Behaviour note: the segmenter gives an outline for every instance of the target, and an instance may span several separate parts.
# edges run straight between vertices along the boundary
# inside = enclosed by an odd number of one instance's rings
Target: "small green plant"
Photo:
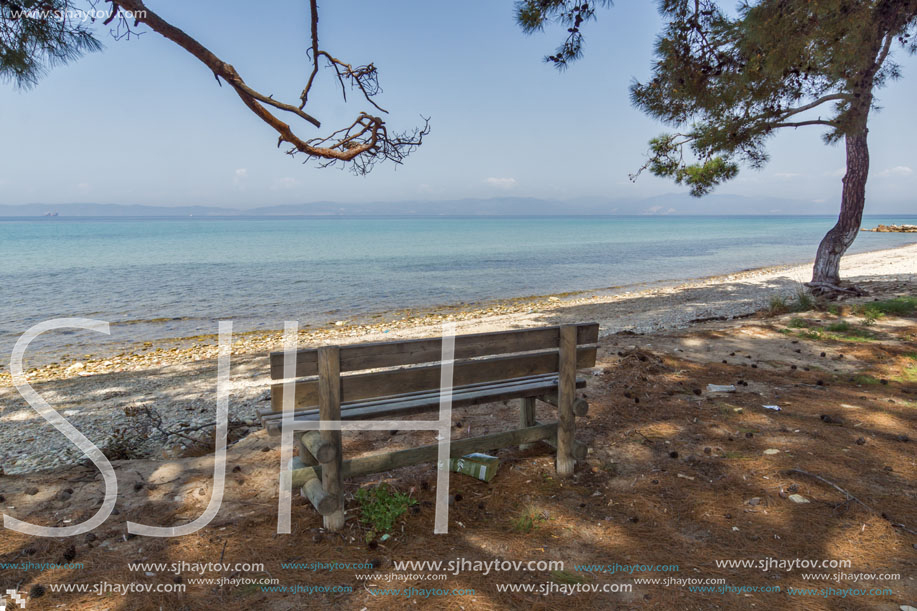
[[[857,374],[852,379],[855,384],[860,385],[876,385],[880,383],[879,380],[872,376],[864,374]]]
[[[841,312],[840,307],[836,305],[829,305],[827,308],[827,312],[835,316],[840,316]]]
[[[865,342],[876,341],[876,335],[869,330],[855,326],[843,320],[822,327],[795,317],[789,324],[789,328],[781,330],[784,334],[792,334],[791,328],[799,330],[794,333],[798,337],[804,339],[818,341],[830,340],[848,342]]]
[[[414,505],[418,502],[409,496],[399,492],[387,484],[384,483],[372,488],[361,488],[356,492],[355,497],[360,506],[360,521],[371,529],[367,536],[370,540],[377,534],[390,533],[396,520],[407,511],[408,507]]]
[[[903,369],[902,375],[893,378],[895,381],[909,383],[917,382],[917,363],[910,365],[906,364]],[[904,355],[908,360],[917,361],[917,353],[909,353]]]
[[[519,515],[513,520],[512,527],[514,532],[526,534],[530,532],[536,527],[538,523],[544,519],[543,515],[534,507],[530,505],[523,508]]]
[[[917,314],[917,297],[913,296],[906,296],[904,297],[899,297],[888,300],[873,302],[868,305],[884,314],[902,316],[911,316]]]
[[[870,304],[857,309],[855,312],[860,314],[864,319],[864,324],[868,326],[874,325],[884,314],[878,309]]]
[[[804,331],[798,333],[798,336],[801,338],[813,340],[819,340],[823,339],[822,331],[821,328],[815,328]]]
[[[563,584],[574,584],[587,583],[585,578],[563,570],[553,570],[551,573],[552,582]]]
[[[880,318],[885,315],[906,316],[912,316],[917,315],[917,297],[899,297],[888,300],[878,301],[860,305],[854,308],[854,312],[864,318],[867,325],[872,325]]]
[[[785,298],[778,296],[773,296],[770,301],[767,311],[768,315],[775,316],[786,313],[789,311]]]
[[[808,293],[802,290],[797,292],[796,304],[794,304],[793,311],[798,312],[808,311],[814,309],[816,304],[814,298]]]
[[[832,332],[831,338],[836,340],[858,342],[876,340],[876,335],[871,331],[843,322],[828,326],[828,330]]]

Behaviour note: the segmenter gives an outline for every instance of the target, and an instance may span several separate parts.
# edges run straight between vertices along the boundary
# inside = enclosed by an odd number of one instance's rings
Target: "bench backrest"
[[[436,390],[440,387],[442,338],[430,338],[340,346],[341,401],[351,402],[411,392]],[[551,373],[559,371],[560,326],[463,335],[455,336],[454,386],[463,386]],[[303,349],[296,352],[296,378],[306,378],[296,381],[295,408],[300,409],[317,406],[319,397],[318,370],[318,349]],[[596,359],[599,324],[594,322],[577,325],[577,369],[593,367]],[[271,377],[274,381],[283,379],[284,352],[275,352],[270,355]],[[272,387],[272,411],[282,411],[282,383],[274,383]],[[366,372],[371,369],[386,369],[382,371]]]

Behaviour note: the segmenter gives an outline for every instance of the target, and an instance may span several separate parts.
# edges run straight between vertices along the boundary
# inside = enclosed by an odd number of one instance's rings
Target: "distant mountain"
[[[241,212],[237,209],[203,206],[179,206],[175,207],[140,205],[75,203],[58,205],[38,204],[10,205],[0,205],[0,217],[16,217],[23,216],[36,217],[49,216],[72,217],[152,217],[175,216],[214,216],[237,215]]]
[[[203,206],[160,206],[80,203],[58,205],[34,204],[0,206],[0,217],[146,217],[281,216],[536,216],[559,215],[790,215],[837,214],[839,202],[829,201],[817,203],[787,199],[716,194],[697,199],[683,194],[669,194],[643,199],[580,198],[566,201],[532,198],[510,197],[437,201],[381,202],[352,203],[320,202],[266,206],[249,209]],[[910,202],[867,206],[867,214],[917,214],[917,206]]]
[[[398,202],[341,203],[323,202],[263,207],[248,211],[247,214],[268,215],[331,215],[354,216],[378,215],[471,216],[534,216],[571,214],[578,215],[590,215],[609,214],[607,202],[583,204],[531,198],[505,198],[467,199],[426,202],[422,201]]]

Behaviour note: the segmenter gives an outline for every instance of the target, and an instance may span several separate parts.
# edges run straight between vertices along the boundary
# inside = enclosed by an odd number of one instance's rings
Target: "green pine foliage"
[[[612,6],[612,0],[519,0],[515,5],[517,22],[525,33],[529,34],[542,31],[547,23],[556,23],[566,28],[567,37],[554,53],[545,57],[545,61],[553,64],[560,69],[566,68],[569,63],[581,58],[584,39],[582,28],[585,23],[595,19],[596,9],[603,6]]]
[[[0,80],[11,81],[18,87],[26,88],[35,85],[50,67],[77,59],[85,53],[99,50],[103,46],[93,35],[88,26],[91,22],[83,20],[77,6],[70,0],[0,0]]]
[[[693,195],[700,196],[737,175],[741,163],[757,169],[767,162],[766,141],[778,128],[821,126],[826,143],[836,142],[851,133],[864,130],[868,113],[874,107],[874,91],[901,74],[892,50],[917,51],[914,34],[917,27],[917,0],[745,0],[729,7],[715,0],[661,0],[658,7],[666,25],[657,42],[651,79],[631,85],[632,104],[678,131],[652,139],[647,163],[632,178],[645,170],[689,186]],[[549,60],[563,66],[582,55],[581,23],[595,16],[596,7],[611,3],[588,0],[523,0],[517,4],[517,20],[525,32],[539,31],[549,21],[569,26],[567,40]]]

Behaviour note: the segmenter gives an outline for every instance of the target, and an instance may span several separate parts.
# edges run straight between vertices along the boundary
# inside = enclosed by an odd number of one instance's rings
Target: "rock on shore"
[[[905,224],[901,225],[885,225],[881,224],[872,229],[864,228],[863,231],[878,232],[888,232],[911,233],[917,233],[917,225],[909,225]]]

